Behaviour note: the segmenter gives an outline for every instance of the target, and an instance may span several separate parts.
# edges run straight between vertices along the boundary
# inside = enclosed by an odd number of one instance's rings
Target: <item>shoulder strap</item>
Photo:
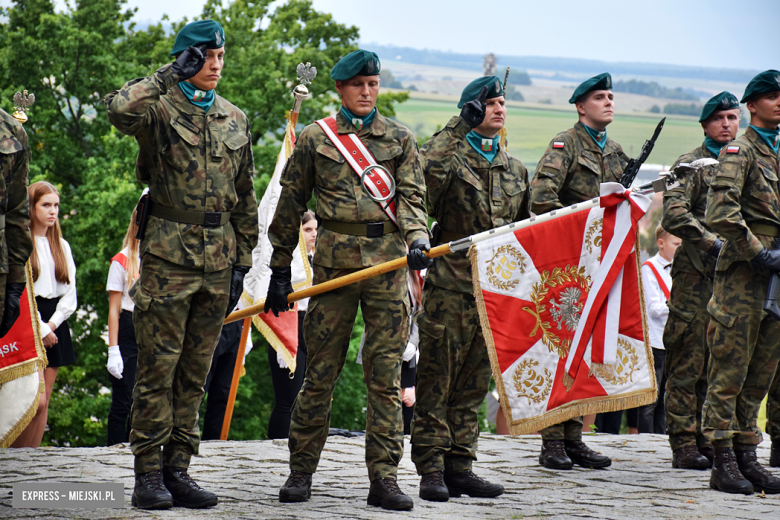
[[[367,166],[378,164],[365,145],[355,133],[338,134],[336,120],[332,116],[316,121],[359,178]],[[382,197],[387,193],[392,182],[387,173],[379,169],[375,169],[364,178],[364,187],[376,197]],[[383,203],[377,202],[390,219],[397,225],[395,197]]]
[[[644,262],[642,266],[648,266],[652,270],[661,289],[667,301],[670,296],[670,291],[667,286],[660,274],[653,263],[649,261]]]
[[[111,262],[117,261],[126,271],[127,269],[127,258],[125,254],[121,252],[117,253],[113,258],[112,256]]]

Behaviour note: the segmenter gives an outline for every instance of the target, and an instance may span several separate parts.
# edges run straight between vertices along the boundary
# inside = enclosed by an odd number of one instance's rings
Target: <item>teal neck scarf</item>
[[[475,151],[481,155],[490,163],[492,163],[497,153],[499,140],[498,135],[494,138],[488,138],[480,134],[473,130],[471,130],[466,137],[467,141]]]
[[[371,124],[377,112],[375,107],[368,115],[361,117],[357,116],[344,106],[342,104],[341,111],[342,115],[346,118],[346,120],[352,124],[358,132]]]
[[[215,100],[215,90],[203,91],[198,89],[190,83],[186,81],[179,82],[180,89],[191,103],[207,112],[213,104]]]
[[[720,152],[720,150],[728,143],[721,143],[713,139],[706,135],[704,143],[707,149],[717,158]]]
[[[758,134],[776,154],[780,151],[780,129],[776,128],[773,130],[757,127],[753,125],[750,125],[750,129],[751,128],[757,132]]]
[[[600,132],[584,124],[583,125],[586,130],[593,140],[599,147],[603,152],[607,139],[607,134],[606,130]]]

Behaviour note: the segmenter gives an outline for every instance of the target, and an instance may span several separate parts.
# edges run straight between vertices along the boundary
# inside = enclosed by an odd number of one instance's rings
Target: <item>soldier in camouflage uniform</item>
[[[776,372],[767,397],[766,418],[767,416],[766,429],[772,441],[770,456],[769,465],[773,467],[780,467],[780,369]]]
[[[680,186],[664,193],[664,207],[662,225],[667,231],[683,239],[682,247],[677,248],[671,272],[673,283],[668,304],[670,311],[665,327],[663,341],[666,352],[665,370],[667,379],[664,404],[669,439],[673,454],[672,464],[673,468],[705,470],[711,467],[714,453],[711,443],[701,434],[701,412],[705,397],[707,384],[706,371],[709,356],[706,335],[710,317],[706,306],[712,294],[712,279],[718,254],[723,241],[704,224],[707,194],[713,171],[712,167],[705,167],[680,180]],[[674,163],[672,170],[680,163],[689,163],[702,158],[717,158],[720,149],[736,137],[740,120],[739,99],[727,92],[722,92],[709,100],[704,106],[699,120],[705,133],[705,141],[701,146],[682,156]]]
[[[243,279],[252,262],[252,252],[257,240],[256,199],[253,187],[254,168],[249,126],[245,114],[214,92],[221,73],[224,50],[224,32],[218,22],[203,20],[189,24],[178,33],[172,53],[177,60],[157,70],[152,76],[127,82],[122,89],[109,94],[105,101],[110,122],[125,134],[135,136],[140,146],[136,172],[138,180],[149,185],[152,206],[140,248],[142,258],[140,278],[130,291],[135,303],[134,321],[139,351],[131,417],[131,449],[135,457],[136,482],[132,505],[147,509],[167,508],[176,505],[197,508],[216,505],[217,496],[200,488],[186,472],[192,455],[199,452],[198,408],[203,396],[203,388],[227,310],[233,308],[241,292]]]
[[[750,126],[744,134],[722,149],[710,185],[705,216],[707,225],[726,240],[717,261],[712,297],[707,307],[711,317],[708,332],[710,354],[707,393],[702,416],[702,432],[714,445],[715,457],[710,480],[710,487],[724,492],[749,494],[753,492],[780,493],[780,481],[760,465],[756,458],[756,445],[762,441],[762,434],[757,425],[759,407],[769,388],[780,358],[780,322],[763,310],[770,274],[780,271],[780,251],[773,244],[780,233],[780,192],[778,188],[778,156],[780,113],[780,71],[770,70],[757,75],[748,85],[742,100],[751,114]]]
[[[388,169],[395,180],[397,227],[379,204],[365,193],[357,174],[317,123],[304,128],[282,175],[282,193],[268,234],[274,249],[270,263],[272,275],[265,307],[275,313],[287,310],[287,295],[292,291],[290,266],[294,249],[298,245],[299,225],[313,193],[317,200],[316,212],[319,222],[313,269],[315,285],[408,254],[410,269],[426,268],[431,262],[423,253],[429,248],[424,204],[424,182],[420,171],[415,138],[408,129],[379,113],[375,107],[379,86],[380,61],[375,53],[359,49],[340,60],[330,73],[343,104],[335,119],[334,135],[356,134],[378,163]],[[371,485],[367,504],[388,509],[411,509],[414,502],[397,487],[397,466],[403,454],[403,426],[400,395],[401,362],[408,335],[410,304],[404,268],[312,297],[304,321],[304,337],[309,353],[303,385],[292,411],[289,441],[291,474],[279,494],[281,502],[298,502],[310,499],[311,481],[328,435],[333,388],[346,359],[353,324],[360,305],[365,326],[365,341],[362,352],[364,379],[367,386],[366,460]]]
[[[476,458],[479,433],[478,411],[489,388],[491,368],[474,296],[470,261],[464,251],[439,258],[427,274],[422,297],[422,309],[416,317],[420,333],[420,356],[417,373],[415,415],[412,431],[412,458],[421,477],[420,498],[442,502],[465,493],[473,497],[495,497],[504,493],[503,486],[485,481],[470,471]],[[433,237],[444,243],[528,218],[528,174],[524,165],[499,146],[498,134],[505,122],[504,90],[498,77],[488,76],[474,80],[463,91],[458,107],[462,109],[460,116],[453,116],[443,130],[435,134],[421,150],[420,157],[427,188],[428,212],[437,222],[438,228]]]
[[[530,211],[536,215],[598,197],[601,183],[618,181],[628,161],[620,145],[606,135],[606,126],[613,121],[614,107],[611,76],[606,72],[584,82],[576,88],[569,102],[576,105],[579,121],[570,129],[557,135],[550,144],[538,164],[535,177],[531,183]],[[582,419],[577,417],[541,430],[542,449],[539,459],[540,464],[551,469],[571,469],[573,463],[590,468],[607,468],[611,463],[610,458],[590,450],[582,441]]]
[[[0,183],[0,338],[4,337],[20,314],[20,298],[25,286],[25,264],[32,251],[32,243],[29,227],[29,205],[27,187],[30,152],[27,135],[21,124],[9,114],[0,109],[0,169],[2,176]]]

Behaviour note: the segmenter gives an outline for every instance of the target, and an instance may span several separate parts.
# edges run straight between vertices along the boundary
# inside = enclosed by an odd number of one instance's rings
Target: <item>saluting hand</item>
[[[206,59],[207,47],[205,43],[197,46],[191,46],[181,52],[171,67],[179,77],[180,82],[196,75],[204,66]]]
[[[486,103],[487,87],[483,85],[476,99],[465,103],[461,109],[460,118],[466,122],[471,129],[475,128],[483,122],[486,114]]]

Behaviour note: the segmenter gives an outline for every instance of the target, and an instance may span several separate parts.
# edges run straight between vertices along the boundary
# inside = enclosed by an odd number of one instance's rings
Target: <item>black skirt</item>
[[[46,349],[49,367],[60,367],[73,365],[77,364],[69,327],[66,319],[54,332],[58,340],[54,346]],[[60,298],[51,299],[36,297],[36,302],[42,321],[47,323],[56,310]]]

